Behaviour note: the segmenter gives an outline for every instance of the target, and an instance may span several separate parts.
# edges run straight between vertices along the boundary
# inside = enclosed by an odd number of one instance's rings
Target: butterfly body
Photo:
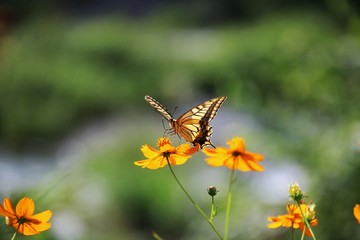
[[[212,128],[209,123],[215,116],[222,103],[226,100],[226,97],[220,97],[211,99],[192,108],[183,114],[177,119],[173,118],[166,108],[153,98],[147,95],[146,94],[145,100],[168,121],[171,128],[170,131],[171,133],[175,133],[179,135],[189,142],[193,143],[194,145],[199,144],[201,148],[208,145],[215,146],[210,142],[210,137],[212,134]]]

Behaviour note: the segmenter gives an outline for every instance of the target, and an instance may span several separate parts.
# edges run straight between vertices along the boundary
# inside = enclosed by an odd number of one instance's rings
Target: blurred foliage
[[[60,16],[30,18],[20,22],[1,38],[0,59],[0,141],[3,146],[17,151],[50,147],[59,142],[68,133],[92,119],[116,116],[134,118],[132,126],[115,142],[116,146],[87,157],[84,170],[76,168],[71,171],[74,176],[69,183],[58,190],[62,196],[48,194],[50,199],[63,202],[57,208],[58,212],[77,200],[76,209],[89,227],[87,239],[120,239],[147,239],[152,229],[169,239],[203,239],[194,235],[200,231],[203,236],[213,237],[201,219],[193,216],[193,210],[181,193],[172,191],[175,185],[167,170],[147,171],[133,166],[132,162],[142,157],[139,151],[140,145],[149,142],[149,136],[157,136],[146,123],[145,110],[149,108],[142,98],[146,93],[167,101],[166,105],[175,106],[180,98],[195,99],[199,96],[228,95],[227,106],[235,112],[249,111],[263,125],[262,135],[254,137],[274,155],[269,157],[279,162],[291,159],[306,167],[312,182],[311,196],[318,204],[319,225],[315,230],[322,239],[350,239],[359,235],[358,226],[351,213],[352,208],[359,199],[359,154],[355,147],[359,129],[359,112],[356,105],[360,102],[360,49],[359,32],[360,22],[346,2],[318,1],[318,5],[325,6],[326,11],[295,11],[263,13],[262,1],[252,2],[246,21],[221,21],[233,8],[235,1],[225,1],[216,24],[205,24],[217,2],[204,9],[198,7],[191,9],[189,18],[181,18],[181,12],[172,11],[134,20],[126,18],[104,17],[93,19],[72,18],[66,19]],[[267,216],[249,216],[243,213],[230,229],[239,229],[233,239],[277,239],[289,236],[265,230]],[[106,198],[106,206],[90,206],[77,199],[91,181],[97,181]],[[252,205],[253,199],[246,194],[252,187],[241,185],[242,209]],[[184,179],[198,173],[194,165],[176,169]],[[262,229],[250,234],[246,226],[240,224],[247,221]],[[200,7],[209,2],[195,1]],[[196,9],[202,9],[199,16],[192,12]],[[266,206],[261,209],[267,211],[275,206]],[[254,205],[251,213],[260,212]],[[203,198],[200,204],[208,204]],[[246,177],[238,177],[246,182]]]
[[[269,119],[276,115],[278,119],[303,110],[315,118],[322,118],[324,123],[332,124],[339,121],[348,121],[358,116],[358,112],[348,101],[358,102],[360,94],[358,88],[359,60],[359,41],[349,33],[338,32],[329,20],[324,20],[322,16],[290,14],[286,16],[268,17],[255,23],[242,26],[227,26],[205,29],[175,29],[145,22],[138,23],[108,19],[68,24],[57,19],[31,22],[17,29],[8,37],[3,40],[0,89],[1,99],[0,111],[1,141],[10,146],[36,146],[38,140],[41,146],[57,139],[79,122],[98,115],[124,111],[129,106],[133,106],[143,100],[140,96],[153,91],[163,92],[167,97],[173,96],[177,89],[202,91],[210,95],[224,93],[232,98],[232,103],[236,106],[242,105],[248,108],[260,109]],[[284,121],[267,121],[275,125]]]

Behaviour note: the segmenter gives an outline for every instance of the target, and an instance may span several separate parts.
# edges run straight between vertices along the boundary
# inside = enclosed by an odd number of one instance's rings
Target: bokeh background
[[[141,144],[155,145],[164,132],[161,116],[144,101],[144,95],[149,94],[164,104],[176,117],[189,108],[210,98],[220,96],[229,96],[212,123],[214,130],[212,140],[215,145],[226,146],[226,141],[236,136],[245,137],[248,150],[265,154],[263,173],[238,172],[234,192],[230,231],[230,239],[290,239],[291,233],[288,229],[267,229],[267,217],[284,214],[288,197],[287,188],[290,183],[297,182],[317,205],[319,224],[314,230],[318,239],[360,239],[360,227],[352,213],[354,205],[360,202],[360,113],[360,23],[358,2],[325,0],[309,1],[260,0],[248,1],[227,0],[163,1],[156,0],[106,1],[12,0],[0,2],[0,198],[10,196],[15,202],[25,195],[35,199],[37,212],[50,209],[54,212],[52,229],[30,239],[152,239],[150,231],[155,231],[165,239],[218,239],[178,187],[167,168],[152,171],[135,166],[133,162],[144,158],[140,151]],[[214,184],[220,191],[216,199],[219,211],[214,223],[222,233],[229,175],[229,169],[208,167],[200,151],[184,165],[174,168],[178,176],[205,212],[210,210],[210,199],[205,190]],[[13,231],[0,221],[0,239],[9,239]],[[179,144],[179,138],[173,137],[174,144]]]

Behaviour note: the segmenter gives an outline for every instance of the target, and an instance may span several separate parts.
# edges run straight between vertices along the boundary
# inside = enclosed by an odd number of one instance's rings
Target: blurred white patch
[[[84,234],[85,230],[83,219],[81,219],[77,213],[71,210],[64,210],[56,212],[57,213],[53,215],[51,222],[52,222],[52,229],[58,239],[62,240],[63,238],[64,240],[71,239],[80,239],[83,234]]]
[[[300,166],[289,160],[288,163],[283,163],[278,165],[272,164],[266,164],[266,169],[255,177],[250,180],[250,184],[254,190],[256,195],[258,195],[258,200],[266,204],[283,204],[287,200],[289,196],[288,189],[290,184],[294,183],[298,183],[300,187],[305,193],[309,185],[308,177],[306,173],[305,169]]]

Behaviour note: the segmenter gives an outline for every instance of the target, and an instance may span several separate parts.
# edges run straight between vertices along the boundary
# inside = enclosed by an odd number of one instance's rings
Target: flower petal
[[[18,232],[23,233],[21,234],[26,235],[28,236],[38,234],[41,232],[37,230],[38,223],[37,225],[36,223],[36,225],[30,222],[26,222],[23,224],[21,224],[19,229]]]
[[[268,228],[277,228],[282,226],[282,222],[280,218],[276,217],[268,217],[268,221],[270,221],[273,223],[269,223],[268,226],[267,224]]]
[[[185,163],[186,163],[186,161],[192,156],[188,155],[172,154],[171,153],[169,160],[172,165],[181,165]]]
[[[231,139],[233,140],[227,141],[227,143],[230,147],[230,149],[240,151],[240,152],[244,152],[245,150],[245,142],[242,138],[236,137],[235,138]]]
[[[160,154],[161,153],[157,150],[148,145],[147,146],[146,144],[141,147],[141,150],[146,158],[153,158]]]
[[[31,217],[34,212],[35,208],[34,202],[31,198],[25,197],[18,202],[18,203],[16,207],[16,212],[17,216],[21,216],[26,218]]]
[[[231,161],[230,166],[227,167],[231,168],[233,165],[233,161],[230,160],[234,159],[230,156],[228,155],[219,155],[215,157],[207,158],[205,159],[208,165],[215,167],[224,166],[224,165],[227,166],[226,164],[230,162]]]
[[[12,203],[10,199],[8,197],[4,199],[3,204],[2,206],[0,203],[0,215],[5,216],[12,218],[16,218],[16,214]]]
[[[353,213],[359,224],[360,224],[360,205],[358,204],[356,204],[353,210]]]
[[[264,170],[264,167],[259,164],[253,160],[245,159],[239,156],[240,157],[237,157],[238,160],[237,169],[245,172],[248,171],[255,171],[260,172]]]
[[[48,210],[44,211],[40,213],[36,214],[32,216],[33,219],[37,219],[39,221],[43,223],[45,223],[49,221],[52,215],[52,211]]]
[[[163,167],[167,164],[166,158],[165,158],[161,155],[154,158],[145,160],[142,160],[134,162],[135,165],[140,166],[143,168],[153,169],[151,170],[157,169]]]
[[[199,150],[200,146],[201,145],[197,144],[196,145],[190,148],[185,151],[184,150],[184,154],[189,155],[191,155],[195,153]]]

